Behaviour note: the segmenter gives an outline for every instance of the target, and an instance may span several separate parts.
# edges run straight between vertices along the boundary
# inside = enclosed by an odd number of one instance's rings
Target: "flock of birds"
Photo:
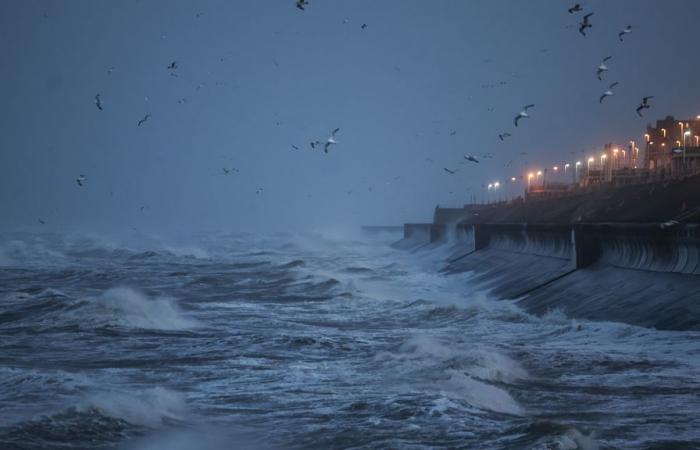
[[[309,144],[312,149],[323,148],[324,153],[328,154],[331,147],[339,144],[335,137],[341,128],[335,128],[325,140],[312,140]],[[578,25],[578,30],[581,35],[587,37],[587,30],[594,28],[590,18],[594,16],[594,12],[587,12],[582,18]],[[608,63],[612,60],[612,56],[605,56],[596,70],[596,76],[598,80],[603,81],[605,76],[609,71]],[[520,126],[522,120],[530,117],[529,112],[536,104],[527,104],[514,117],[513,124],[516,128]],[[620,84],[616,81],[608,85],[608,86],[599,98],[600,105],[607,98],[615,95],[613,89]],[[642,118],[642,111],[651,107],[649,102],[654,96],[645,96],[636,109],[637,114]],[[480,164],[480,158],[492,158],[490,154],[479,155],[479,159],[474,155],[464,154],[464,162]],[[178,67],[177,61],[171,61],[166,67],[172,77],[178,77],[177,71]],[[310,0],[295,0],[295,7],[304,12],[310,4]],[[624,38],[632,32],[632,25],[627,25],[618,35],[619,42],[624,42]],[[104,111],[104,105],[100,92],[94,96],[95,107],[100,111]],[[568,13],[573,15],[585,11],[578,2],[568,9]],[[81,173],[75,180],[79,187],[84,187],[87,182],[87,177]],[[138,127],[144,126],[152,115],[147,112],[137,123]],[[223,175],[231,175],[240,171],[236,168],[223,167]],[[499,141],[503,141],[513,136],[510,132],[505,131],[498,134]],[[451,169],[444,166],[444,171],[451,175],[457,173],[458,169]],[[263,188],[257,188],[256,194],[263,194]],[[111,75],[114,68],[110,67],[107,74]],[[299,150],[298,146],[292,144],[292,149]],[[362,24],[360,28],[365,29],[368,24]],[[177,101],[181,103],[186,102],[184,98]],[[39,219],[40,223],[45,224],[43,220]],[[344,19],[343,23],[347,23],[348,19]],[[457,131],[453,131],[450,135],[454,135]],[[510,166],[511,162],[505,165]],[[494,87],[489,85],[484,87]],[[197,88],[201,87],[201,83]]]
[[[591,18],[594,14],[592,11],[583,16],[578,29],[579,33],[586,38],[587,35],[585,31],[592,28]],[[610,70],[606,63],[612,59],[612,56],[605,56],[596,71],[596,76],[599,81],[603,81],[603,75]],[[514,118],[514,126],[518,127],[521,120],[530,117],[528,111],[536,106],[534,104],[529,104],[524,106],[520,112]],[[608,85],[608,86],[599,98],[599,103],[602,104],[605,98],[616,95],[613,90],[620,83],[616,81]],[[655,96],[645,96],[635,111],[638,115],[643,118],[642,111],[651,107],[649,101]],[[632,25],[627,25],[623,30],[618,33],[618,38],[620,42],[624,42],[624,37],[632,32]],[[578,2],[568,9],[568,14],[576,14],[584,11],[583,7]],[[507,138],[512,137],[512,134],[508,132],[503,132],[498,134],[499,141],[503,141]],[[475,163],[479,163],[479,159],[472,155],[464,155],[464,160]],[[443,170],[451,175],[456,173],[458,169],[452,169],[445,167]]]

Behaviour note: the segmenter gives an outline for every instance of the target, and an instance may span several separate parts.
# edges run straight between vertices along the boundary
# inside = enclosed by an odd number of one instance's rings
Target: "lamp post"
[[[575,164],[574,179],[575,184],[578,180],[578,172],[579,168],[582,164],[582,162],[581,161],[577,161]]]
[[[686,138],[692,134],[690,130],[686,130],[683,135],[683,165],[685,169],[686,157]]]
[[[591,163],[593,163],[595,161],[593,157],[589,157],[591,158],[588,158],[587,163],[587,167],[588,171],[590,171],[590,167]]]

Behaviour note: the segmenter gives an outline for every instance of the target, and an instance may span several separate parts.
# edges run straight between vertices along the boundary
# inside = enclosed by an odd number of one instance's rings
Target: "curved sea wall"
[[[475,290],[486,290],[496,297],[517,300],[522,307],[536,315],[559,309],[570,316],[597,320],[618,321],[663,329],[700,329],[700,226],[690,224],[680,224],[668,227],[658,224],[580,224],[572,225],[522,224],[467,224],[461,223],[434,229],[425,224],[420,227],[410,226],[404,229],[404,242],[408,239],[415,244],[412,248],[429,249],[446,243],[453,247],[443,273],[471,273],[469,287]]]

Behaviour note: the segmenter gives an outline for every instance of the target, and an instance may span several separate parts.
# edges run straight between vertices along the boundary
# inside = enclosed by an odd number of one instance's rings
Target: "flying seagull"
[[[46,223],[45,221],[40,218],[38,218],[38,222],[43,225],[47,224]]]
[[[137,126],[141,127],[140,126],[142,125],[149,119],[150,115],[151,114],[146,114],[143,119],[142,119],[139,121]]]
[[[261,187],[256,190],[256,195],[259,195],[263,193],[263,188]]]
[[[329,148],[332,144],[333,145],[337,144],[337,140],[336,142],[335,137],[336,133],[340,130],[337,128],[332,131],[331,135],[327,140],[324,146],[324,153],[328,153]]]
[[[75,179],[76,183],[81,187],[85,185],[84,184],[86,181],[86,177],[82,174],[81,174]]]
[[[177,63],[176,61],[172,61],[167,67],[168,70],[176,70],[177,68]]]
[[[468,161],[476,163],[479,163],[479,160],[475,157],[471,155],[464,155],[464,159],[465,159]]]
[[[622,43],[623,41],[623,36],[632,32],[632,27],[633,26],[629,25],[619,33],[618,34],[619,39]]]
[[[501,141],[504,141],[506,137],[511,137],[511,134],[507,132],[505,132],[498,135],[498,136]]]
[[[610,69],[604,64],[612,58],[611,56],[608,56],[603,59],[596,72],[597,77],[599,80],[603,80],[602,79],[601,75]]]
[[[579,32],[584,36],[586,36],[585,30],[588,28],[592,28],[592,24],[590,24],[589,19],[589,17],[593,15],[595,13],[588,13],[590,14],[586,14],[583,18],[583,20],[579,25]]]
[[[103,110],[100,94],[98,92],[95,97],[95,103],[98,109],[101,111]]]
[[[368,24],[364,23],[361,25],[361,29],[366,29],[367,25]]]
[[[516,127],[518,126],[518,122],[520,119],[529,117],[528,113],[527,112],[528,109],[535,106],[534,104],[530,104],[525,106],[524,106],[522,111],[514,118],[514,123]]]
[[[292,148],[296,150],[299,150],[299,147],[293,144],[291,144]]]
[[[296,3],[296,7],[301,10],[304,10],[306,5],[307,7],[309,3],[309,1],[307,0],[297,0]]]
[[[235,168],[224,168],[226,167],[222,168],[224,175],[229,175],[234,172],[239,172],[239,170]]]
[[[567,10],[571,14],[575,13],[573,12],[578,12],[582,11],[581,5],[577,3],[572,7]]]
[[[455,169],[456,170],[451,170],[445,167],[446,168],[443,168],[444,171],[450,174],[454,174],[458,171]]]
[[[647,96],[642,99],[642,102],[636,109],[637,114],[641,117],[643,116],[641,112],[643,109],[647,109],[651,107],[652,106],[648,104],[648,100],[649,100],[655,97],[653,96]]]
[[[607,90],[600,96],[599,103],[602,103],[605,97],[612,96],[614,95],[614,91],[613,93],[612,88],[619,84],[618,82],[613,82],[615,83],[610,84]]]

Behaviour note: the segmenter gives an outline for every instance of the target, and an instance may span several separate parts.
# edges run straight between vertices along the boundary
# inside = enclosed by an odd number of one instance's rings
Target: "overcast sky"
[[[217,1],[151,0],[4,0],[0,6],[0,100],[0,229],[37,229],[40,217],[48,230],[199,229],[261,230],[306,229],[340,225],[387,224],[429,220],[435,205],[458,206],[483,193],[482,184],[571,159],[571,152],[590,152],[606,143],[641,139],[647,122],[666,116],[693,117],[700,113],[700,62],[697,53],[700,1],[605,0],[581,2],[593,25],[585,38],[576,29],[582,14],[569,15],[567,1],[312,0],[304,12],[294,7],[294,0]],[[323,140],[338,126],[337,142],[328,155],[309,147],[310,140]],[[537,105],[516,130],[513,117],[528,102]],[[603,82],[596,80],[595,70],[604,56],[613,56]],[[655,95],[644,119],[634,112],[642,96]],[[597,98],[612,81],[619,81],[615,95],[600,106]],[[494,154],[478,164],[461,164],[464,154]],[[621,44],[616,33],[631,24],[634,30]],[[502,143],[497,135],[505,130],[514,136]],[[99,92],[104,108],[98,111],[93,97]],[[75,181],[79,173],[88,177],[82,188]],[[150,119],[140,127],[136,124],[148,113]],[[240,170],[225,176],[223,167]],[[442,167],[460,170],[451,176]],[[177,60],[175,72],[166,68]]]

